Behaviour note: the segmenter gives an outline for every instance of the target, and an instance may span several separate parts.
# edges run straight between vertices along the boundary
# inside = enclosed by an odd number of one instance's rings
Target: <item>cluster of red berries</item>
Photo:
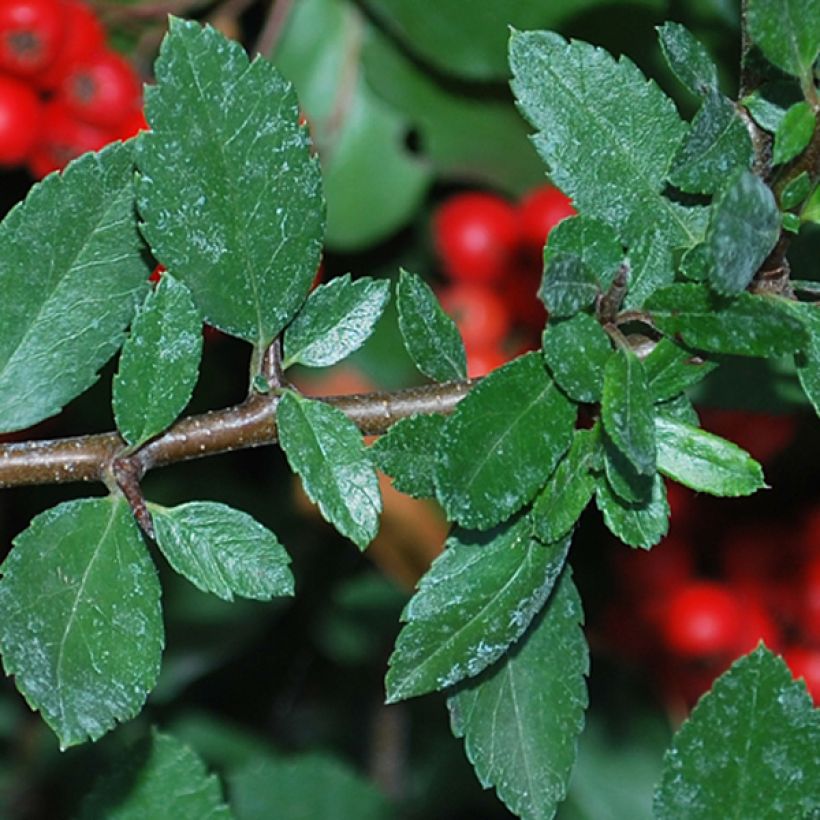
[[[795,678],[803,678],[816,704],[820,705],[820,506],[792,521],[746,518],[739,524],[725,507],[670,483],[668,488],[672,526],[670,535],[649,552],[618,547],[614,555],[619,594],[605,612],[601,626],[607,648],[650,670],[671,708],[689,707],[736,658],[752,650],[762,640],[770,649],[783,655]],[[776,428],[783,447],[794,435],[794,418],[731,412],[739,427]],[[769,458],[776,454],[769,437],[754,455]]]
[[[104,28],[91,9],[79,0],[3,0],[0,4],[0,166],[8,167],[25,165],[36,179],[61,168],[70,160],[87,151],[98,150],[113,140],[128,138],[147,126],[142,111],[141,84],[132,67],[124,58],[107,47]]]
[[[466,192],[452,196],[439,206],[432,220],[435,249],[448,283],[438,292],[444,310],[455,319],[463,338],[467,354],[468,376],[473,377],[484,375],[537,342],[537,333],[544,325],[546,313],[536,296],[543,268],[542,252],[549,233],[559,221],[576,213],[569,198],[552,185],[543,185],[530,192],[517,204],[487,192]]]

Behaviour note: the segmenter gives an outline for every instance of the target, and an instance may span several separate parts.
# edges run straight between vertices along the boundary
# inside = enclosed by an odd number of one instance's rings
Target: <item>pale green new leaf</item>
[[[788,162],[799,154],[807,147],[811,140],[816,126],[815,114],[808,102],[803,101],[795,104],[787,110],[775,133],[772,161],[775,165]]]
[[[804,683],[794,681],[786,664],[762,645],[737,661],[714,684],[710,692],[703,697],[675,736],[664,758],[663,775],[655,793],[654,810],[657,820],[711,820],[715,818],[812,818],[820,815],[820,711],[814,709]]]
[[[147,289],[148,269],[134,211],[132,147],[116,143],[97,154],[88,154],[70,164],[62,174],[51,175],[32,188],[25,200],[10,211],[0,227],[0,432],[22,429],[54,414],[94,383],[100,368],[123,343],[124,332]]]
[[[658,415],[655,420],[658,454],[658,470],[665,475],[694,490],[720,496],[735,496],[748,495],[766,486],[761,466],[747,452],[731,442],[720,437],[669,417]]]
[[[197,380],[202,348],[202,321],[186,286],[165,272],[155,291],[151,292],[132,323],[131,332],[123,347],[117,373],[113,381],[113,407],[117,426],[124,439],[133,447],[141,444],[169,427],[187,405]]]
[[[643,361],[644,370],[651,391],[656,401],[665,401],[673,398],[688,388],[699,382],[716,368],[716,363],[701,358],[667,338],[662,338],[654,347],[652,351]]]
[[[591,472],[600,464],[601,448],[598,427],[575,431],[572,445],[535,501],[531,513],[535,535],[545,543],[556,541],[571,530],[593,496],[595,489],[595,479]]]
[[[399,491],[417,498],[436,496],[434,480],[437,448],[446,419],[442,414],[419,414],[402,419],[391,426],[386,434],[380,437],[368,450],[377,467],[393,479],[393,485]]]
[[[292,595],[294,588],[293,576],[289,568],[290,558],[273,533],[249,515],[220,503],[210,502],[191,502],[171,508],[149,504],[158,546],[174,569],[204,591],[213,593],[225,600],[231,601],[235,595],[258,600],[269,600],[274,597]]]
[[[514,77],[512,87],[522,112],[538,130],[534,143],[549,167],[551,177],[583,213],[610,223],[629,245],[649,230],[657,229],[667,246],[690,246],[697,243],[702,235],[703,217],[699,209],[685,208],[662,196],[668,169],[686,130],[671,100],[626,57],[616,61],[605,51],[580,41],[568,42],[553,32],[513,32],[510,43],[510,62]]]
[[[811,177],[804,171],[790,180],[783,188],[779,195],[781,209],[786,211],[797,207],[808,197],[812,189]]]
[[[675,276],[670,248],[664,244],[657,232],[649,232],[640,238],[630,249],[627,263],[629,267],[628,288],[623,304],[624,309],[639,309],[650,295],[657,289],[672,283]]]
[[[300,364],[312,367],[325,367],[340,361],[359,348],[370,337],[390,298],[390,285],[388,280],[376,280],[366,276],[353,282],[349,273],[318,287],[310,296],[284,334],[283,347],[283,367]]]
[[[676,284],[658,290],[650,297],[645,306],[657,328],[669,336],[678,335],[686,344],[709,352],[766,357],[794,352],[804,346],[806,335],[801,322],[792,313],[785,300],[774,296],[743,293],[732,299],[725,299],[711,293],[700,284]]]
[[[666,491],[664,482],[660,475],[656,474],[652,480],[651,494],[648,500],[642,503],[629,503],[618,497],[603,477],[598,480],[596,491],[596,505],[601,512],[607,528],[617,537],[629,546],[649,549],[660,541],[668,532],[669,518],[669,508],[666,498]]]
[[[767,59],[778,67],[808,83],[812,81],[812,67],[820,49],[820,0],[748,0],[746,12],[746,23],[751,40],[760,47]]]
[[[343,535],[351,539],[362,551],[372,541],[378,530],[382,505],[377,476],[357,427],[339,410],[321,401],[308,399],[287,391],[278,404],[277,419],[280,444],[292,469],[299,474],[308,497],[318,505],[321,513]]]
[[[151,818],[172,818],[176,820],[231,820],[234,815],[224,802],[220,782],[216,775],[208,774],[203,760],[189,747],[174,737],[153,731],[150,737],[134,745],[116,761],[116,765],[97,783],[83,805],[79,820],[147,820]]]
[[[127,503],[119,497],[67,501],[36,516],[25,531],[15,539],[15,545],[2,565],[0,588],[0,648],[6,673],[15,676],[17,686],[31,707],[39,711],[58,736],[62,749],[102,736],[119,722],[137,715],[158,676],[164,639],[160,602],[160,589],[155,569]]]
[[[589,671],[589,653],[581,627],[583,614],[580,598],[571,577],[570,567],[566,567],[542,613],[521,640],[492,668],[448,699],[452,730],[455,736],[464,738],[466,753],[482,786],[495,788],[499,798],[516,816],[529,820],[549,820],[554,817],[558,804],[564,799],[577,751],[577,740],[583,728],[588,700],[585,678]]]
[[[707,95],[673,161],[669,179],[673,185],[688,193],[714,194],[723,184],[726,177],[739,169],[750,168],[754,153],[751,138],[732,101],[714,90]]]
[[[620,349],[608,362],[605,368],[601,406],[601,415],[606,433],[640,474],[650,475],[654,472],[656,459],[653,397],[642,362],[630,350]]]
[[[596,402],[600,400],[605,366],[613,352],[609,338],[597,320],[588,314],[581,313],[566,321],[549,323],[543,335],[543,347],[544,357],[553,376],[561,388],[573,399],[580,402]]]
[[[471,528],[487,529],[503,521],[530,501],[547,479],[570,444],[576,415],[575,406],[563,395],[547,373],[540,354],[533,351],[492,372],[476,386],[459,404],[444,426],[435,475],[437,495],[449,519]]]
[[[773,193],[759,177],[749,171],[745,170],[736,175],[718,192],[713,201],[711,218],[706,238],[712,264],[709,274],[709,282],[716,291],[722,294],[735,294],[744,290],[779,238],[781,218]]]
[[[718,79],[717,68],[709,53],[702,43],[695,38],[687,28],[676,22],[668,21],[658,28],[659,42],[665,59],[670,68],[680,82],[695,95],[702,96],[718,90]]]
[[[518,640],[547,600],[564,564],[569,547],[569,538],[547,546],[536,539],[530,518],[523,517],[487,534],[459,531],[448,539],[446,548],[419,582],[418,590],[402,612],[403,626],[390,659],[386,682],[387,702],[391,703],[428,692],[442,689],[478,674],[501,657],[511,644]]]
[[[146,113],[152,129],[140,135],[138,145],[138,205],[144,221],[143,230],[157,258],[190,287],[206,321],[263,349],[292,319],[309,292],[321,255],[324,226],[324,207],[318,161],[310,154],[307,130],[299,125],[299,109],[292,87],[271,64],[259,57],[250,63],[243,48],[211,28],[172,18],[155,67],[157,84],[146,89]]]
[[[396,299],[399,326],[404,344],[415,365],[423,374],[436,381],[460,380],[466,378],[466,356],[462,339],[454,321],[445,314],[431,288],[416,274],[401,270],[396,292]]]

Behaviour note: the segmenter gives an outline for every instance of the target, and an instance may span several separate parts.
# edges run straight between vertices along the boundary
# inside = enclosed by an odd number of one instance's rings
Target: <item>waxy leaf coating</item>
[[[115,761],[110,772],[97,783],[83,805],[79,820],[143,820],[166,817],[176,820],[232,820],[234,815],[223,800],[221,785],[217,776],[208,773],[203,760],[189,747],[174,737],[155,731],[148,737],[131,747]]]
[[[362,551],[372,541],[378,530],[382,505],[377,476],[358,429],[341,411],[323,402],[304,398],[293,392],[286,392],[278,404],[277,417],[280,444],[292,469],[299,474],[308,497],[318,505],[321,513],[343,535],[351,539]]]
[[[466,378],[466,356],[462,339],[455,323],[443,310],[430,287],[416,274],[401,270],[396,290],[396,299],[399,326],[406,349],[419,371],[433,380],[440,381],[458,380]]]
[[[250,63],[243,48],[207,26],[172,18],[155,67],[157,84],[146,89],[146,114],[152,130],[141,133],[138,143],[138,206],[144,221],[142,228],[156,258],[191,288],[205,321],[262,349],[286,326],[307,296],[321,257],[324,227],[324,206],[318,160],[310,155],[307,130],[299,125],[299,108],[292,87],[270,63],[259,57]]]
[[[397,639],[386,678],[387,703],[394,702],[447,687],[478,674],[497,660],[524,632],[546,601],[563,567],[569,547],[569,538],[550,545],[543,544],[534,537],[531,520],[524,517],[486,534],[458,532],[448,540],[446,548],[419,582],[418,590],[402,612],[403,627]]]
[[[2,579],[0,583],[0,648],[6,673],[16,677],[16,685],[33,709],[38,710],[57,735],[63,748],[101,737],[118,723],[138,714],[158,675],[164,639],[160,602],[160,588],[155,569],[126,501],[118,497],[68,501],[36,516],[25,531],[15,539],[15,545],[0,568]]]
[[[466,753],[482,786],[495,788],[499,797],[516,816],[530,820],[549,820],[554,817],[559,802],[564,799],[577,751],[577,740],[584,726],[588,700],[585,678],[589,671],[589,651],[582,631],[583,613],[580,598],[571,577],[570,568],[566,566],[546,606],[525,635],[497,664],[476,680],[468,683],[447,701],[454,736],[464,738]]]
[[[657,232],[648,232],[639,238],[630,249],[628,257],[628,290],[622,306],[626,309],[637,309],[642,307],[646,299],[657,289],[673,282],[675,275],[672,260],[672,253],[668,246],[664,244]]]
[[[22,429],[52,415],[96,381],[98,371],[123,343],[125,330],[147,289],[148,272],[133,203],[133,160],[131,146],[115,143],[96,154],[87,154],[69,165],[63,173],[51,175],[33,187],[25,200],[10,211],[0,226],[0,432]]]
[[[699,702],[675,736],[664,758],[663,774],[655,794],[654,815],[659,820],[708,820],[727,817],[766,818],[811,818],[820,813],[820,711],[814,708],[804,683],[795,681],[785,663],[761,644],[756,650],[736,661],[730,669],[715,681],[711,690]]]
[[[718,77],[717,68],[706,48],[680,23],[668,21],[658,27],[659,41],[664,58],[672,71],[680,82],[695,95],[704,96],[711,91],[716,91],[718,87]]]
[[[132,446],[137,446],[169,427],[187,405],[197,380],[203,340],[201,319],[187,288],[166,272],[155,289],[148,297],[132,323],[131,332],[123,347],[118,370],[113,382],[113,406],[117,426],[124,439]]]
[[[665,416],[657,416],[655,422],[658,451],[658,470],[678,482],[695,490],[719,496],[735,496],[748,495],[766,486],[761,467],[747,452],[731,442],[720,437]]]
[[[570,444],[576,413],[575,409],[550,378],[539,353],[529,353],[488,374],[459,404],[444,426],[436,471],[437,495],[449,519],[471,528],[487,529],[503,521],[527,503],[543,485]]]
[[[174,569],[204,591],[213,593],[225,600],[231,601],[235,595],[260,600],[293,594],[294,580],[289,568],[290,558],[273,533],[246,513],[216,502],[191,502],[171,508],[149,504],[158,546]]]
[[[318,287],[311,295],[284,334],[283,352],[285,368],[297,363],[313,367],[329,366],[345,358],[360,347],[371,335],[389,300],[389,281],[365,277],[355,281],[347,274]]]

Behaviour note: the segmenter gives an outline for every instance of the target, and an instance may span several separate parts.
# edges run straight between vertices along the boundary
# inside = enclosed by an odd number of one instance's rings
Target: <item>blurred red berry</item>
[[[688,542],[672,533],[649,551],[622,548],[617,550],[614,557],[616,571],[620,582],[631,598],[659,599],[666,600],[669,595],[688,583],[696,570],[692,549]]]
[[[476,347],[465,345],[467,364],[467,372],[468,378],[478,378],[486,375],[506,363],[510,359],[498,345],[481,345]]]
[[[456,195],[447,200],[438,208],[433,221],[433,229],[435,246],[446,274],[453,279],[485,284],[501,280],[508,274],[514,262],[520,236],[517,216],[514,207],[506,201],[492,194],[475,192]]]
[[[92,10],[84,3],[77,0],[60,0],[62,23],[59,46],[55,58],[47,69],[37,77],[37,82],[40,87],[46,89],[55,89],[73,64],[102,49],[106,40],[104,28]]]
[[[42,119],[42,106],[36,93],[25,83],[17,79],[0,75],[0,165],[12,166],[22,163],[33,149],[37,141],[43,126]]]
[[[707,658],[711,656],[734,654],[742,635],[742,612],[739,599],[727,586],[714,582],[698,581],[681,588],[669,598],[663,620],[662,633],[666,647],[675,654],[690,658]]]
[[[99,127],[117,128],[129,117],[134,109],[139,107],[141,88],[133,68],[124,58],[112,51],[103,49],[75,62],[65,74],[59,88],[59,93],[67,108],[80,120]]]
[[[820,647],[820,554],[810,560],[808,564],[804,569],[800,597],[801,604],[798,619],[798,625],[806,638]]]
[[[734,652],[738,656],[749,653],[762,641],[770,650],[779,651],[781,644],[781,636],[779,628],[766,607],[764,601],[747,592],[739,591],[738,594],[741,601],[742,613],[742,619],[737,642]]]
[[[461,284],[454,284],[442,290],[439,296],[444,311],[453,318],[461,334],[466,346],[474,348],[488,348],[500,344],[510,328],[510,318],[504,303],[494,291],[481,285]]]
[[[150,127],[146,120],[144,112],[142,108],[136,108],[116,127],[117,139],[126,140],[135,136],[142,131],[149,131]]]
[[[577,213],[570,200],[563,192],[551,185],[547,184],[530,191],[521,201],[518,207],[521,230],[524,240],[530,246],[542,249],[552,228],[564,219]]]
[[[501,283],[500,294],[506,305],[513,321],[528,330],[539,331],[545,326],[547,318],[547,311],[538,296],[542,275],[541,263],[531,267],[521,260],[511,271],[508,281]]]
[[[820,706],[820,649],[795,646],[784,651],[783,656],[795,680],[801,678],[805,681],[808,690],[816,706]]]
[[[53,62],[59,50],[63,32],[62,8],[57,0],[3,0],[0,4],[0,71],[24,78],[30,78],[41,73]]]
[[[74,118],[61,102],[54,100],[44,106],[42,135],[28,159],[27,165],[34,177],[41,178],[52,171],[62,169],[69,161],[86,152],[99,150],[112,140],[113,136],[109,131],[81,122]]]
[[[777,526],[768,523],[757,522],[734,526],[727,535],[721,547],[720,553],[723,572],[728,579],[735,582],[756,581],[769,581],[776,576],[782,576],[783,565],[787,560],[785,547],[792,538],[788,532]]]

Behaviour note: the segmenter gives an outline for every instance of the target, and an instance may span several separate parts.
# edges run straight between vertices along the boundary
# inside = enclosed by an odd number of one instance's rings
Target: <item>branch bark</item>
[[[148,470],[178,462],[243,449],[273,444],[277,441],[276,408],[278,396],[254,394],[238,405],[185,418],[129,456],[120,456],[127,443],[115,432],[50,440],[0,444],[0,488],[27,485],[98,481],[110,484],[115,465],[120,477],[125,471],[132,480],[139,480]],[[417,413],[450,413],[476,382],[468,381],[428,385],[396,391],[326,397],[319,399],[341,410],[367,435],[382,435],[397,421]]]

